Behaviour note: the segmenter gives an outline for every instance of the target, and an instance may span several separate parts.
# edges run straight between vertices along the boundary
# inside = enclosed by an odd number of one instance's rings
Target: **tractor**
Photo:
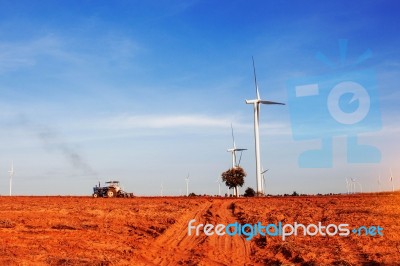
[[[93,195],[91,195],[95,198],[100,197],[106,197],[110,198],[115,197],[133,197],[133,193],[128,193],[122,190],[120,186],[119,181],[107,181],[109,182],[105,182],[106,186],[101,188],[100,181],[98,186],[93,187]]]

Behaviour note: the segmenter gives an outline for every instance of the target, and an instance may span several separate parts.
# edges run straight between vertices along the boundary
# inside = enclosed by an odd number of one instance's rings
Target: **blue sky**
[[[261,163],[270,170],[266,178],[267,192],[275,194],[296,192],[311,193],[346,192],[345,178],[356,178],[366,191],[376,191],[378,174],[382,179],[382,189],[390,190],[389,175],[392,167],[396,188],[400,187],[398,159],[399,152],[399,57],[400,38],[397,30],[399,5],[394,1],[365,1],[358,3],[343,1],[252,1],[115,1],[70,1],[61,3],[52,1],[0,1],[0,159],[0,194],[8,194],[8,170],[13,159],[15,167],[12,193],[23,195],[90,195],[93,184],[119,178],[126,190],[141,195],[158,195],[162,183],[165,195],[176,195],[185,192],[185,177],[190,172],[190,191],[197,193],[218,193],[217,177],[230,166],[231,158],[226,149],[231,147],[230,124],[234,126],[237,146],[248,148],[243,154],[242,165],[248,174],[245,186],[255,187],[255,169],[252,107],[243,100],[255,98],[251,57],[255,58],[261,98],[288,103],[288,81],[314,77],[323,77],[369,69],[374,72],[382,127],[377,131],[366,130],[359,137],[360,143],[373,145],[381,151],[381,161],[377,163],[346,163],[346,132],[333,138],[333,165],[329,168],[299,168],[298,157],[302,151],[320,146],[319,140],[298,141],[293,139],[290,106],[261,106]],[[339,39],[347,39],[348,49],[345,63],[340,65]],[[318,52],[323,53],[336,66],[330,67],[315,58]],[[356,67],[353,63],[369,48],[372,56]]]

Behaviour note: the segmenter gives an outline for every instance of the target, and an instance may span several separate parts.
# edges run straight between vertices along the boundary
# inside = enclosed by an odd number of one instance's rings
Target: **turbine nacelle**
[[[253,99],[255,100],[245,100],[246,104],[256,104],[254,105],[259,104],[267,104],[271,105],[273,104],[282,105],[286,105],[283,103],[271,101],[262,100],[258,99]]]
[[[232,149],[228,149],[227,152],[244,151],[248,149],[240,148],[230,148]]]

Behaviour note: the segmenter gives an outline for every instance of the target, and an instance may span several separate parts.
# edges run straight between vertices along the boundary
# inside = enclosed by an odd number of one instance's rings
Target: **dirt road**
[[[247,265],[250,261],[249,255],[250,247],[250,242],[239,236],[207,236],[202,233],[198,236],[193,232],[189,237],[188,232],[188,222],[193,219],[196,220],[196,224],[227,224],[236,222],[236,218],[233,214],[231,209],[229,208],[234,201],[216,200],[204,203],[199,209],[192,213],[188,213],[180,218],[168,231],[144,248],[140,261],[144,265],[151,263],[158,265],[176,265],[180,264],[187,265]]]

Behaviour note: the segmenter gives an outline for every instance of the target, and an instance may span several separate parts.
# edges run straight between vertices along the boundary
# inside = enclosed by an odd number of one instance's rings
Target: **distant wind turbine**
[[[185,177],[186,185],[186,196],[189,196],[189,172],[186,178]]]
[[[255,146],[256,168],[257,193],[260,194],[262,193],[262,182],[261,173],[260,156],[259,133],[259,120],[260,104],[269,104],[286,105],[283,103],[275,102],[271,101],[261,100],[258,87],[256,76],[256,72],[255,67],[254,58],[252,58],[253,60],[254,82],[255,80],[256,94],[257,98],[253,100],[246,100],[246,104],[253,104],[254,110],[254,126]]]
[[[356,183],[359,185],[361,193],[363,193],[363,191],[362,184],[359,182]]]
[[[228,149],[228,150],[226,151],[231,152],[232,156],[232,168],[235,168],[239,166],[240,164],[242,152],[243,151],[247,150],[248,149],[240,148],[236,148],[235,140],[234,136],[233,127],[231,123],[231,129],[233,145],[233,148]],[[236,152],[239,151],[241,152],[239,160],[239,162],[238,164],[236,158],[237,160]],[[234,191],[235,194],[237,190],[237,192],[239,195],[239,188],[238,185]],[[238,195],[234,195],[237,196],[239,196]]]
[[[390,173],[391,173],[390,177],[390,181],[392,185],[392,192],[394,192],[394,188],[393,177],[392,170],[390,167]]]
[[[218,183],[218,195],[221,196],[221,182],[220,178],[217,178],[216,182]]]
[[[270,169],[268,169],[264,171],[263,166],[262,168],[262,173],[261,171],[262,179],[262,184],[263,192],[264,196],[266,194],[265,189],[265,178],[264,173],[265,173]]]
[[[353,178],[351,178],[351,190],[354,195],[355,192],[355,186],[356,180]]]
[[[348,195],[350,191],[351,192],[349,180],[346,178],[346,185],[347,193]]]
[[[357,183],[360,189],[360,193],[363,193],[363,191],[361,183],[357,181],[356,180],[355,178],[351,178],[352,183],[353,187],[353,193],[356,193],[356,185]]]
[[[160,196],[163,197],[163,185],[161,182],[161,187]]]
[[[379,174],[378,179],[378,192],[381,192],[381,177]]]
[[[231,152],[232,156],[232,168],[238,167],[240,164],[241,156],[238,164],[237,161],[236,152],[239,151],[241,152],[246,150],[248,149],[242,148],[236,148],[235,140],[234,136],[233,127],[231,123],[231,129],[233,145],[233,148],[228,149],[228,150],[226,151]]]
[[[12,179],[14,175],[14,171],[13,162],[12,160],[11,168],[8,172],[10,176],[9,185],[9,196],[13,195],[12,194]]]

